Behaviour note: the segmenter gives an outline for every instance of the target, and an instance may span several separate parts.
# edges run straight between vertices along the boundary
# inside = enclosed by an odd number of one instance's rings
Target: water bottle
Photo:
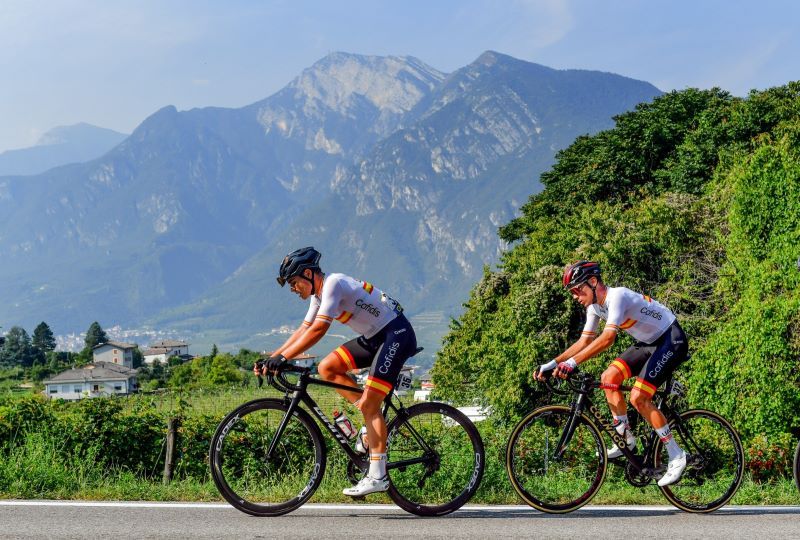
[[[356,431],[353,426],[351,422],[344,412],[342,412],[335,410],[333,414],[333,418],[335,423],[340,430],[347,439],[353,439],[356,435]]]

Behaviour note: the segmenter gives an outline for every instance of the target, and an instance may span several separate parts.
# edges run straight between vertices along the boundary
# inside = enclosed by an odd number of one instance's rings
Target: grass
[[[52,440],[39,434],[31,434],[23,445],[4,455],[0,461],[0,498],[41,499],[196,501],[222,501],[211,479],[178,479],[167,485],[162,484],[160,476],[150,479],[130,471],[106,470],[92,466],[94,459],[53,459],[61,454]],[[756,483],[747,476],[731,503],[741,505],[800,505],[800,494],[790,478],[770,483]],[[591,504],[616,505],[669,504],[655,486],[637,488],[609,475]],[[505,476],[505,471],[501,464],[490,461],[481,487],[471,503],[478,504],[521,504]],[[326,476],[310,502],[342,503],[353,501],[340,492],[349,485],[344,468],[345,462],[340,451],[329,452]],[[388,497],[383,494],[369,497],[369,503],[391,503]]]

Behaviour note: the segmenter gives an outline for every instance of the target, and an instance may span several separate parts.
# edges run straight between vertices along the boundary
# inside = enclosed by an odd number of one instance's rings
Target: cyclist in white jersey
[[[415,334],[400,305],[393,299],[371,284],[342,274],[325,275],[319,265],[320,253],[311,246],[294,251],[284,258],[279,271],[278,282],[282,286],[286,283],[303,299],[309,299],[309,309],[302,323],[286,342],[273,352],[262,369],[258,364],[253,368],[256,373],[280,370],[288,358],[292,358],[306,351],[323,337],[334,320],[347,325],[361,335],[349,341],[326,356],[318,366],[318,372],[324,380],[347,386],[355,386],[348,372],[355,369],[371,366],[364,390],[352,392],[337,390],[343,397],[358,407],[364,416],[370,463],[368,474],[355,486],[344,490],[344,495],[361,496],[388,489],[389,483],[386,469],[387,426],[379,408],[385,397],[392,391],[404,362],[415,353],[417,347]]]
[[[668,469],[657,485],[664,486],[677,482],[686,466],[686,456],[673,437],[666,418],[652,403],[652,398],[659,386],[666,381],[677,366],[686,359],[688,352],[687,339],[675,316],[667,307],[647,296],[623,287],[608,287],[602,282],[599,263],[580,261],[566,267],[563,277],[563,285],[587,310],[587,319],[580,339],[552,361],[537,368],[534,377],[543,381],[547,372],[555,369],[555,375],[565,378],[579,364],[603,352],[614,344],[619,328],[625,331],[637,341],[611,363],[602,375],[601,380],[617,431],[625,436],[628,447],[634,450],[637,441],[629,428],[624,394],[618,389],[624,380],[637,375],[631,394],[631,403],[660,436],[669,454]],[[608,451],[608,458],[622,457],[622,452],[615,444]],[[606,322],[602,333],[598,337],[597,330],[601,319]]]

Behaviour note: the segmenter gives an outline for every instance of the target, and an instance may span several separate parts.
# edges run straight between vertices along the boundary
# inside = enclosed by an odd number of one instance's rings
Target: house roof
[[[172,349],[161,347],[152,347],[154,348],[149,348],[142,352],[143,356],[152,356],[165,354]]]
[[[96,381],[121,380],[126,380],[137,375],[137,370],[109,362],[97,362],[80,368],[74,368],[61,373],[48,380],[44,381],[44,384],[55,383],[83,382]]]
[[[95,350],[104,346],[110,346],[115,347],[121,349],[134,349],[138,346],[136,344],[132,344],[116,341],[109,340],[109,341],[97,345],[92,349]]]
[[[188,343],[183,341],[169,340],[161,340],[163,341],[154,342],[150,344],[150,348],[169,348],[184,347],[188,347]]]

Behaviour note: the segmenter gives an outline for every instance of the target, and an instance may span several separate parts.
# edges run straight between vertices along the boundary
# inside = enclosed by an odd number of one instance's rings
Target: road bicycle
[[[628,415],[639,442],[637,448],[629,450],[622,435],[616,431],[611,421],[592,403],[592,394],[599,388],[613,388],[628,392],[631,386],[601,384],[591,374],[575,371],[566,381],[556,383],[551,377],[545,382],[552,393],[574,396],[570,405],[548,405],[532,411],[516,425],[507,446],[506,468],[514,489],[528,505],[547,513],[566,513],[576,510],[590,501],[602,485],[609,461],[623,469],[625,478],[632,486],[645,487],[665,473],[668,459],[665,447],[652,428],[633,410]],[[658,488],[675,507],[688,512],[709,513],[725,505],[735,494],[742,480],[744,464],[743,450],[739,435],[727,420],[712,411],[698,409],[684,410],[684,388],[679,381],[672,378],[662,391],[657,391],[653,401],[666,417],[676,440],[687,455],[687,467],[678,483]],[[623,457],[608,460],[604,431],[622,451]]]
[[[327,447],[319,426],[312,416],[322,425],[348,458],[347,477],[354,485],[365,475],[368,468],[368,456],[357,452],[336,424],[327,417],[308,393],[308,386],[320,386],[353,391],[353,387],[341,385],[312,377],[310,369],[289,365],[274,376],[268,376],[269,383],[285,395],[281,398],[257,399],[241,405],[225,417],[217,428],[210,445],[210,466],[213,479],[224,499],[240,511],[257,516],[276,516],[293,511],[309,500],[322,481],[326,469]],[[425,402],[407,406],[393,393],[384,401],[383,410],[388,432],[387,469],[390,480],[388,495],[402,509],[419,516],[441,516],[457,510],[471,498],[479,487],[485,467],[483,441],[475,426],[462,412],[445,403]],[[291,382],[286,378],[286,373],[294,373],[299,377]]]

